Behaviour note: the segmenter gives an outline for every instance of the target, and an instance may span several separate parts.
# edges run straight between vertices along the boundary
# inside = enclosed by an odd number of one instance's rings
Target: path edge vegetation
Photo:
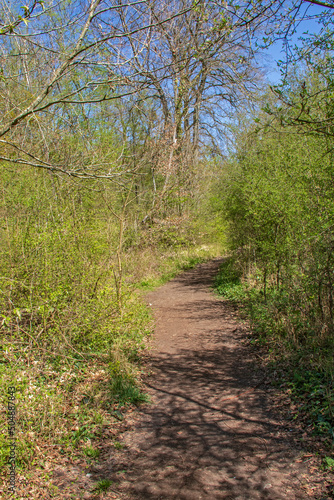
[[[252,313],[258,325],[260,343],[269,340],[272,352],[284,344],[289,358],[307,368],[289,390],[308,394],[317,415],[317,427],[323,437],[332,433],[334,280],[333,129],[333,3],[316,1],[240,2],[184,2],[184,10],[176,4],[138,2],[117,6],[104,1],[89,0],[83,12],[76,2],[32,1],[28,6],[2,4],[0,27],[4,50],[1,72],[0,231],[0,400],[0,466],[7,462],[9,450],[6,438],[8,388],[15,385],[17,414],[16,430],[18,486],[33,498],[42,497],[55,459],[96,461],[100,453],[96,443],[111,420],[120,421],[127,403],[146,401],[141,389],[140,354],[152,329],[150,315],[139,294],[171,277],[185,266],[214,254],[205,244],[229,237],[232,250],[241,249],[231,288],[243,298],[245,282],[254,299]],[[261,86],[261,72],[253,56],[283,37],[287,44],[287,61],[281,62],[282,82],[274,87]],[[320,13],[304,11],[300,20],[319,20],[319,34],[304,34],[301,45],[289,51],[301,7],[312,4],[324,7]],[[1,468],[2,480],[6,484],[6,468]],[[104,491],[108,483],[101,483],[97,489]]]
[[[84,469],[98,463],[106,433],[113,436],[111,447],[118,450],[117,429],[131,409],[150,400],[142,388],[142,377],[146,371],[141,358],[154,328],[151,312],[145,301],[146,292],[166,282],[180,272],[221,253],[221,245],[198,236],[196,227],[189,233],[190,226],[183,219],[188,235],[178,220],[166,226],[156,223],[142,228],[135,239],[126,218],[127,228],[120,236],[120,217],[109,220],[104,202],[100,207],[95,194],[81,186],[73,184],[54,185],[54,180],[43,173],[26,172],[22,179],[14,182],[10,169],[4,169],[2,208],[6,223],[1,275],[9,277],[1,283],[2,312],[1,317],[2,339],[0,353],[1,434],[0,443],[0,490],[3,498],[25,498],[27,494],[34,498],[61,498],[65,491],[59,490],[52,480],[54,470],[61,465],[78,464]],[[15,387],[16,421],[16,492],[14,496],[8,495],[8,460],[10,451],[7,436],[7,403],[9,387]],[[95,494],[101,494],[111,486],[100,481],[96,484]],[[99,223],[102,214],[106,225],[101,238]],[[54,202],[49,196],[53,186],[56,193]],[[12,192],[6,189],[6,180],[12,183]],[[14,209],[11,196],[20,202]],[[40,190],[36,197],[36,183]],[[79,195],[80,203],[75,205]]]
[[[236,302],[250,322],[252,330],[251,342],[266,349],[267,365],[295,406],[290,415],[311,436],[323,455],[322,467],[333,472],[334,458],[334,374],[333,370],[334,348],[334,311],[333,288],[334,279],[333,226],[334,205],[333,178],[333,93],[332,62],[328,54],[319,52],[303,60],[303,64],[289,68],[283,81],[263,96],[262,105],[248,120],[241,120],[239,129],[235,131],[235,147],[223,167],[215,198],[225,228],[226,242],[230,257],[224,264],[216,281],[216,288],[221,295]]]
[[[254,276],[243,274],[243,268],[238,254],[230,253],[221,265],[213,286],[214,292],[225,300],[231,301],[236,307],[241,321],[245,321],[250,326],[246,341],[257,354],[257,365],[268,374],[271,385],[277,389],[278,399],[284,404],[288,401],[288,408],[281,409],[284,418],[300,428],[299,439],[306,450],[318,457],[317,465],[330,476],[334,471],[333,449],[334,445],[333,422],[333,395],[332,388],[333,380],[331,372],[326,369],[330,364],[331,358],[326,361],[327,352],[320,353],[326,358],[310,366],[309,358],[314,350],[310,345],[301,346],[296,344],[287,328],[282,330],[278,316],[273,314],[273,310],[278,307],[277,295],[274,288],[268,288],[266,297],[264,299],[262,286],[254,281]],[[334,487],[330,493],[334,494]]]

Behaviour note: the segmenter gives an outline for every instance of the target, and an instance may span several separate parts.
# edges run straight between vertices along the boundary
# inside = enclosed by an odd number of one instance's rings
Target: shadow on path
[[[265,499],[272,500],[309,498],[303,491],[302,485],[306,467],[299,458],[301,451],[293,447],[287,431],[282,424],[273,417],[270,410],[270,394],[263,383],[262,374],[255,371],[249,348],[244,345],[245,331],[234,317],[234,308],[228,303],[218,299],[211,293],[209,288],[221,260],[215,260],[185,273],[148,295],[156,320],[156,332],[150,356],[151,376],[147,378],[146,386],[153,403],[144,406],[135,418],[132,429],[123,435],[125,449],[115,454],[98,473],[119,483],[121,498],[146,500],[153,499],[205,500],[224,499],[242,500]]]

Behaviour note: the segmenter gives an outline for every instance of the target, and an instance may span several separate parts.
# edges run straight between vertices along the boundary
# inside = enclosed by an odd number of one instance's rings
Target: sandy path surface
[[[217,259],[184,273],[148,295],[147,300],[152,306],[156,322],[155,334],[149,354],[152,375],[147,378],[147,388],[153,403],[141,408],[130,429],[121,438],[126,447],[114,455],[104,470],[117,484],[122,499],[155,499],[204,500],[224,499],[243,500],[267,499],[271,500],[286,499],[290,500],[311,498],[303,488],[306,466],[301,458],[302,451],[293,444],[286,422],[281,422],[271,411],[272,392],[264,382],[262,373],[255,370],[251,352],[244,341],[246,336],[245,327],[237,321],[235,311],[229,303],[216,298],[209,288],[222,260]]]

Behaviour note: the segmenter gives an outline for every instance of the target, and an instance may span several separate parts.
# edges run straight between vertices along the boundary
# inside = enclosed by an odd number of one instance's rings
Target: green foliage
[[[333,227],[334,211],[333,159],[332,146],[326,134],[307,133],[308,129],[301,129],[276,118],[273,111],[270,126],[260,129],[257,124],[265,121],[262,114],[243,133],[239,131],[235,154],[226,162],[219,190],[222,202],[220,213],[227,231],[229,248],[235,257],[225,262],[216,281],[217,290],[225,297],[240,301],[251,321],[256,342],[266,343],[278,363],[284,364],[292,395],[298,402],[299,412],[307,414],[315,433],[333,437],[334,420],[333,413],[334,305],[333,287],[334,281]],[[316,96],[319,81],[311,75],[308,79],[303,75],[305,91]],[[322,102],[317,111],[315,102],[311,112],[319,115],[319,123],[324,118]],[[278,103],[270,104],[270,109],[278,111]],[[298,88],[297,82],[292,82],[292,87]],[[288,113],[294,112],[289,108]]]
[[[286,316],[287,328],[297,343],[303,343],[308,335],[314,332],[326,343],[330,343],[333,326],[333,299],[334,259],[332,248],[334,237],[332,221],[334,214],[334,196],[332,179],[333,165],[332,155],[324,138],[305,135],[296,137],[290,129],[289,134],[281,132],[252,133],[243,141],[242,148],[228,166],[222,187],[223,207],[223,216],[228,229],[230,249],[238,251],[238,265],[252,287],[261,289],[265,302],[270,292],[270,302],[273,309],[277,309],[276,318]]]
[[[121,405],[129,403],[136,404],[149,401],[149,397],[141,391],[139,387],[131,366],[123,359],[122,363],[119,359],[113,359],[115,360],[109,364],[110,372],[110,388],[111,398],[116,401]]]
[[[70,344],[77,351],[106,350],[109,344],[108,335],[113,323],[114,293],[111,280],[107,280],[108,270],[101,267],[102,260],[108,249],[108,242],[101,237],[102,221],[95,218],[93,207],[96,203],[91,193],[84,188],[73,185],[60,185],[48,175],[39,172],[23,171],[18,178],[8,169],[2,168],[3,189],[2,208],[5,223],[2,229],[2,240],[0,269],[2,280],[0,299],[2,309],[10,319],[6,329],[20,341],[34,343],[35,353],[44,356],[47,350],[64,356]]]
[[[74,446],[77,446],[78,444],[81,440],[86,441],[94,437],[90,429],[89,425],[83,425],[76,430],[72,432],[72,436],[71,436]],[[85,448],[84,453],[87,454]]]
[[[173,249],[169,251],[158,252],[154,249],[151,249],[147,256],[151,261],[147,261],[143,259],[146,265],[144,275],[144,279],[141,279],[142,275],[137,275],[138,281],[136,285],[139,289],[150,290],[165,283],[176,276],[179,272],[189,269],[206,260],[220,255],[222,250],[221,244],[211,245],[191,246],[185,249],[181,248]],[[154,258],[155,265],[152,269],[152,257]],[[137,266],[136,272],[139,271]],[[144,258],[144,253],[141,254]]]
[[[102,493],[108,490],[112,484],[112,481],[107,479],[102,479],[98,481],[94,489],[97,493]]]
[[[221,266],[218,274],[215,279],[214,286],[217,292],[227,298],[232,298],[238,288],[240,288],[241,283],[240,278],[240,271],[236,268],[235,263],[232,259],[226,259]]]
[[[330,457],[326,457],[328,456],[324,457],[324,465],[326,469],[329,469],[334,470],[334,459]]]
[[[117,441],[114,441],[113,443],[115,448],[119,450],[124,448],[124,445],[121,443]]]
[[[223,264],[215,281],[216,291],[225,298],[239,303],[243,308],[243,312],[251,321],[253,333],[252,343],[259,345],[267,345],[269,351],[273,356],[272,369],[280,372],[283,368],[282,381],[289,389],[290,395],[299,407],[293,418],[297,418],[301,415],[307,415],[307,426],[313,428],[313,433],[334,440],[334,408],[332,364],[332,349],[328,352],[319,345],[314,331],[309,332],[308,342],[304,341],[303,345],[298,344],[298,350],[289,334],[289,329],[298,330],[301,326],[298,311],[290,308],[288,295],[284,291],[273,288],[269,289],[265,301],[261,289],[251,288],[244,283],[240,282],[240,269],[234,259],[227,259]],[[325,362],[329,362],[329,368]]]
[[[84,449],[84,452],[87,457],[92,458],[98,458],[100,453],[101,452],[97,449],[92,447],[93,446],[88,446],[88,447]]]
[[[299,411],[307,412],[313,425],[314,433],[321,435],[330,435],[332,440],[334,440],[334,430],[333,407],[334,403],[332,382],[325,373],[314,370],[300,370],[296,368],[293,375],[293,378],[289,384],[291,388],[292,394],[299,402]]]
[[[137,187],[127,179],[119,186],[92,180],[83,182],[53,176],[43,171],[23,168],[19,171],[7,164],[0,166],[0,211],[2,218],[0,229],[0,399],[6,401],[7,389],[12,384],[16,389],[16,406],[19,423],[17,427],[17,465],[24,476],[33,468],[43,467],[46,451],[52,446],[51,461],[59,454],[88,461],[98,460],[100,439],[105,426],[123,418],[124,406],[150,401],[141,388],[140,356],[153,327],[151,313],[139,294],[141,288],[153,287],[206,259],[219,254],[219,246],[206,243],[204,231],[199,235],[190,217],[168,217],[169,205],[165,204],[166,216],[150,227],[138,223],[152,204],[152,195],[132,196],[150,187],[142,175]],[[6,419],[3,411],[0,420],[0,451],[1,479],[6,480],[6,466],[9,450],[6,435]],[[113,137],[105,135],[101,138],[104,159],[113,157]],[[69,137],[69,148],[75,148],[74,137]]]

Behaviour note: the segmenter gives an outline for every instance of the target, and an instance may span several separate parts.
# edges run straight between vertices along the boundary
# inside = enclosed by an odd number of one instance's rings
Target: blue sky
[[[278,41],[265,51],[263,51],[263,60],[260,65],[264,65],[268,71],[267,76],[271,84],[279,81],[280,77],[280,73],[277,67],[277,61],[280,59],[284,59],[284,46],[283,41]],[[292,45],[300,43],[298,42],[298,38],[308,31],[309,34],[318,33],[320,28],[316,19],[312,20],[305,20],[301,21],[297,28],[296,34],[292,38]],[[305,3],[305,7],[308,15],[316,15],[327,9],[314,5]]]

